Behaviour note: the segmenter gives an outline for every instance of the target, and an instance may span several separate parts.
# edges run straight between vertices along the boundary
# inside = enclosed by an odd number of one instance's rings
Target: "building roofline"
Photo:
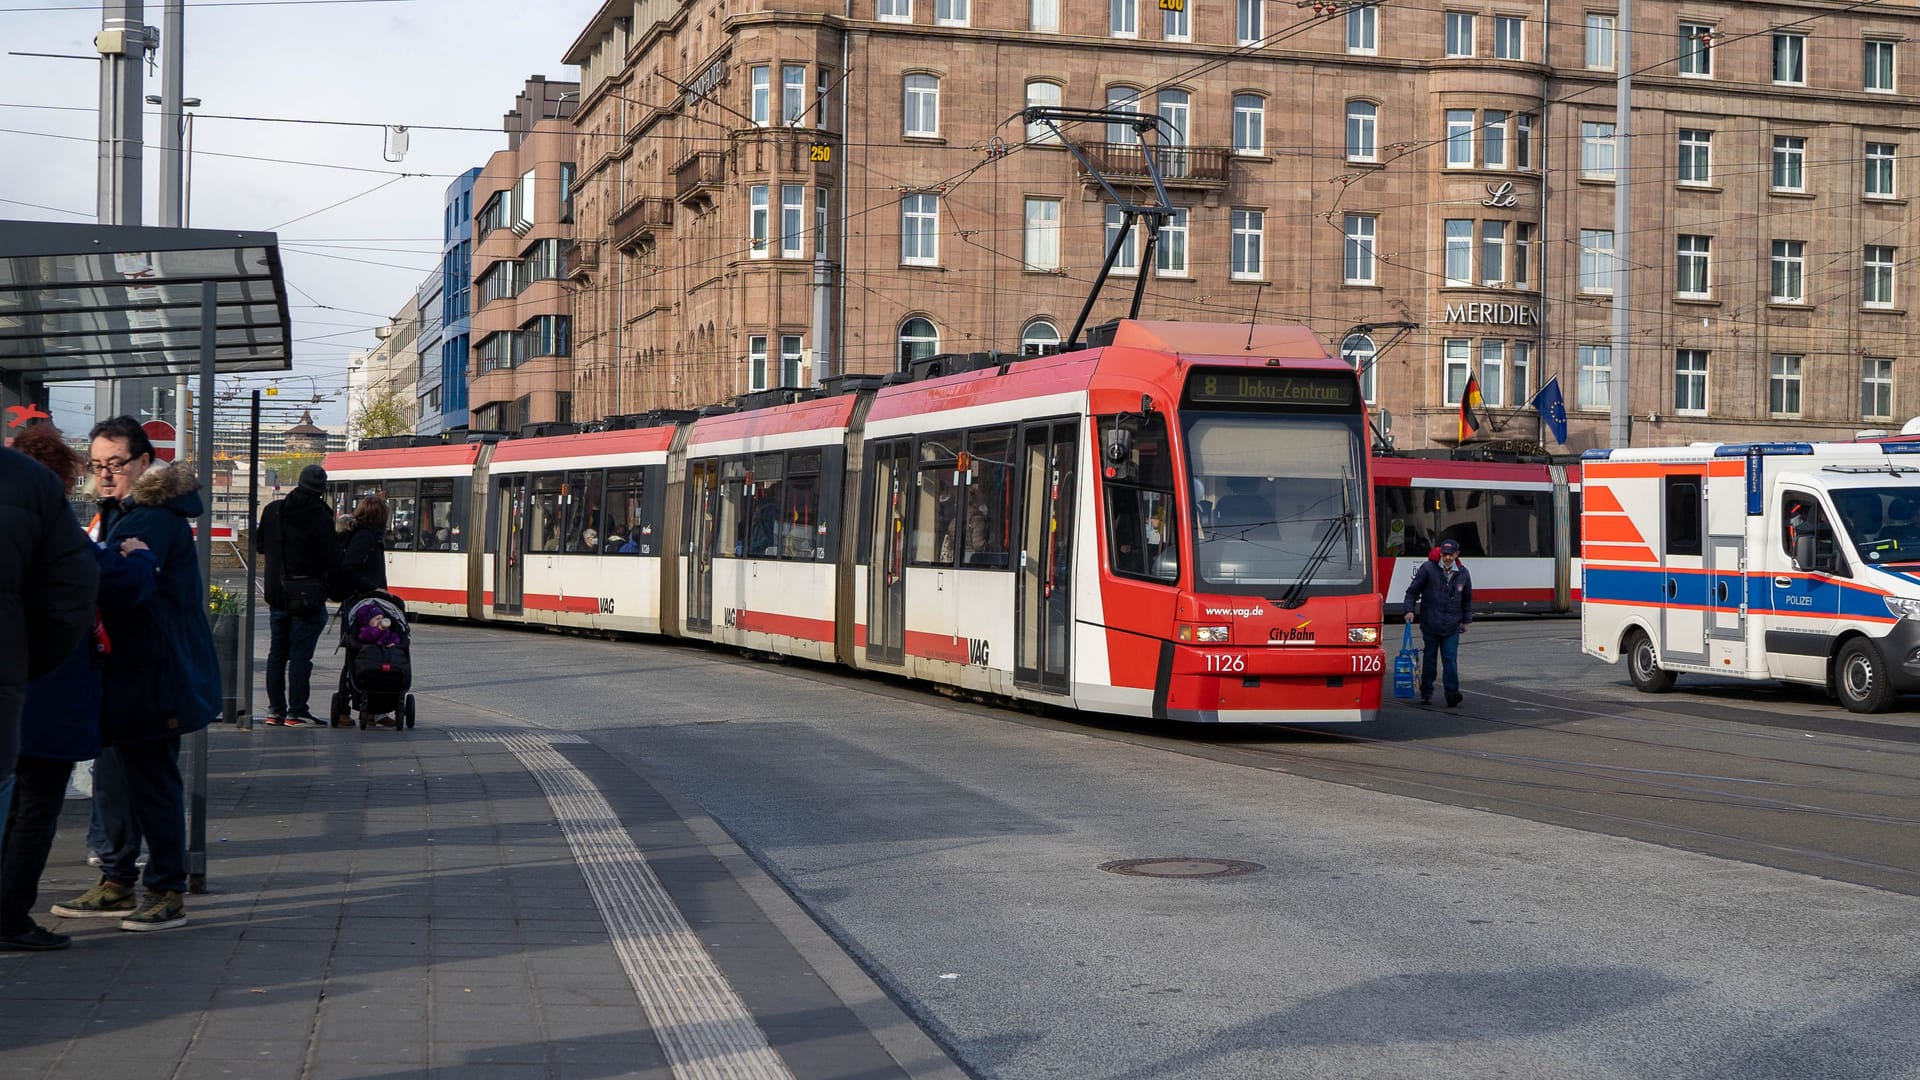
[[[605,0],[573,43],[562,56],[562,63],[577,66],[583,65],[586,52],[598,38],[612,28],[616,6],[631,6],[633,0]]]

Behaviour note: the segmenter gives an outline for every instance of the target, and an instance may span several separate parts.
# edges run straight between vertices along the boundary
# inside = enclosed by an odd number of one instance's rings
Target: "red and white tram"
[[[894,674],[1013,699],[1185,721],[1333,723],[1370,721],[1380,708],[1382,659],[1365,409],[1352,368],[1329,357],[1306,328],[1118,322],[1082,351],[1028,359],[981,354],[923,361],[919,378],[848,378],[805,400],[589,434],[330,455],[325,464],[341,497],[380,487],[395,505],[389,582],[422,611],[480,619],[665,634]]]
[[[1386,612],[1397,618],[1412,574],[1442,540],[1454,539],[1473,576],[1475,608],[1480,611],[1567,613],[1578,610],[1580,573],[1580,473],[1578,464],[1519,463],[1408,456],[1379,456],[1373,460],[1376,542]]]

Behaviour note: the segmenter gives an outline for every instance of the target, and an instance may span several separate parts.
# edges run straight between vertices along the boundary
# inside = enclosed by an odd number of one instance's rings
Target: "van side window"
[[[1790,560],[1794,557],[1797,537],[1805,535],[1819,536],[1828,531],[1820,504],[1811,494],[1789,490],[1782,495],[1781,529],[1782,549]],[[1830,545],[1830,540],[1820,546],[1824,550]]]
[[[1700,556],[1703,552],[1703,533],[1702,528],[1703,506],[1701,497],[1702,477],[1696,474],[1682,474],[1663,477],[1666,519],[1665,542],[1665,554],[1677,556]]]

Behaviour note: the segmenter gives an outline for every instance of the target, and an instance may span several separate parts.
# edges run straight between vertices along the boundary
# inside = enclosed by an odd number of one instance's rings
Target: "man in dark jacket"
[[[26,684],[63,662],[92,625],[98,573],[92,550],[67,504],[59,481],[48,468],[10,449],[0,448],[0,814],[10,804]]]
[[[1436,673],[1436,656],[1444,668],[1443,685],[1448,707],[1458,706],[1462,700],[1457,665],[1459,638],[1472,622],[1472,588],[1470,574],[1458,558],[1459,545],[1454,540],[1441,542],[1438,559],[1424,562],[1415,573],[1404,597],[1405,621],[1411,625],[1418,614],[1425,648],[1421,677],[1420,702],[1430,704]]]
[[[149,547],[161,568],[152,598],[136,606],[101,610],[112,647],[104,668],[101,719],[103,749],[95,767],[95,797],[108,838],[100,883],[80,896],[51,908],[61,918],[120,917],[121,930],[160,931],[186,925],[183,897],[187,885],[184,787],[177,759],[182,736],[205,728],[222,710],[219,674],[207,612],[207,597],[189,523],[205,509],[192,469],[153,467],[137,422],[123,415],[95,425],[89,460],[104,496],[117,500],[117,513],[103,516],[103,543],[116,551],[124,538],[137,537]],[[143,841],[150,855],[143,878],[136,862]],[[135,881],[143,881],[148,895],[136,903]]]
[[[309,695],[314,650],[328,620],[325,602],[326,582],[336,574],[342,555],[331,510],[325,502],[327,475],[319,465],[309,465],[301,472],[296,490],[265,507],[258,526],[256,548],[264,563],[264,594],[270,610],[270,643],[265,676],[270,711],[265,723],[296,727],[323,725],[310,711]]]

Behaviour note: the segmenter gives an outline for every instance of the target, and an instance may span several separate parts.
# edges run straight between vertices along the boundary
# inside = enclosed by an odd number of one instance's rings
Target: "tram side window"
[[[1010,428],[971,433],[968,439],[967,466],[962,479],[965,485],[965,504],[963,565],[976,568],[1007,568],[1009,564],[1009,533],[1012,520],[1013,433]]]
[[[563,552],[577,554],[598,554],[604,545],[608,530],[603,511],[602,490],[604,471],[575,471],[565,473],[564,498],[567,512],[561,548]]]
[[[1535,557],[1543,554],[1541,517],[1548,504],[1547,497],[1539,492],[1489,492],[1491,538],[1488,554],[1495,557]]]
[[[645,531],[643,502],[644,486],[642,468],[608,470],[605,482],[605,503],[608,514],[603,545],[607,553],[627,555],[651,554],[651,536]]]
[[[912,560],[915,565],[953,566],[957,556],[958,504],[956,500],[958,457],[961,439],[958,433],[944,433],[939,435],[923,437],[919,444],[919,466],[916,472],[917,499]]]
[[[1115,574],[1165,582],[1178,580],[1179,567],[1177,532],[1170,526],[1177,519],[1174,504],[1174,471],[1164,415],[1154,412],[1143,420],[1137,415],[1101,418],[1100,424],[1109,562]],[[1125,459],[1116,461],[1111,448],[1125,446]]]
[[[817,450],[791,452],[787,459],[780,520],[780,549],[782,558],[808,561],[824,559],[826,549],[820,503],[822,453]]]
[[[564,479],[561,473],[540,473],[533,477],[528,517],[523,533],[528,551],[554,553],[561,550],[561,540],[565,523]]]
[[[1434,492],[1435,498],[1437,531],[1436,542],[1452,540],[1458,542],[1460,558],[1466,558],[1487,555],[1486,538],[1489,531],[1486,492],[1451,489],[1439,489]]]
[[[353,509],[353,504],[348,482],[343,481],[328,483],[328,502],[335,517],[350,515]]]
[[[455,481],[450,478],[424,480],[420,481],[418,527],[416,537],[416,549],[423,551],[464,551],[462,529],[455,513]]]
[[[752,460],[748,493],[750,499],[749,526],[745,555],[756,558],[780,558],[782,529],[781,506],[784,497],[785,479],[783,455],[778,453],[755,455]]]
[[[1432,546],[1427,520],[1433,494],[1423,489],[1392,487],[1376,487],[1376,520],[1378,546],[1382,554],[1389,557],[1424,557]]]
[[[748,518],[747,509],[748,488],[747,461],[744,457],[724,460],[721,468],[720,519],[716,533],[716,553],[738,557],[746,552]]]

